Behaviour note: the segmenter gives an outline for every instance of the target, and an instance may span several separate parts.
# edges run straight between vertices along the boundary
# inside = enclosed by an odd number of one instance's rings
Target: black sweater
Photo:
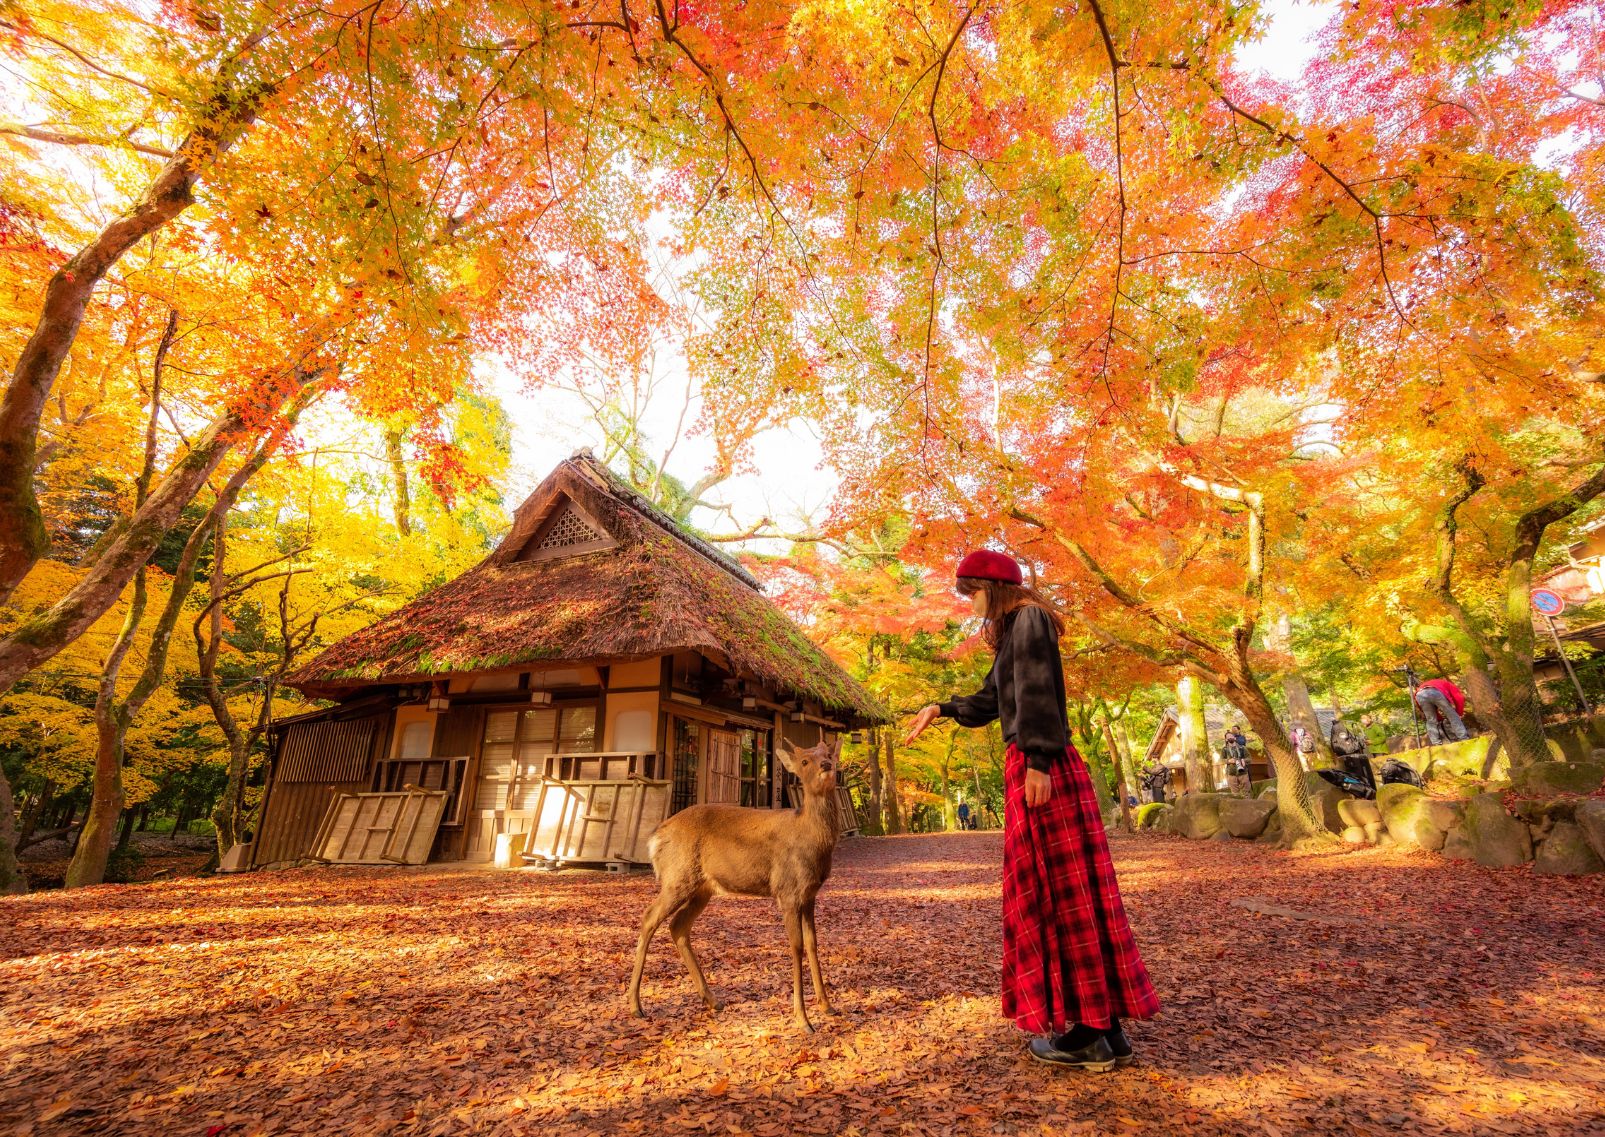
[[[939,705],[941,713],[967,727],[981,727],[1000,719],[1005,742],[1011,742],[1025,755],[1030,768],[1045,771],[1062,759],[1070,742],[1062,662],[1052,622],[1045,610],[1027,605],[1004,617],[994,662],[980,691],[968,697],[957,696]]]

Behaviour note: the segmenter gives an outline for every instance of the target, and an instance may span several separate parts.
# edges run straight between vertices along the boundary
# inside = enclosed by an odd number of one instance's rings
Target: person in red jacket
[[[1446,737],[1451,741],[1463,741],[1469,736],[1461,717],[1465,707],[1465,697],[1459,687],[1447,678],[1438,678],[1420,684],[1416,689],[1415,702],[1424,717],[1429,745],[1441,745]]]

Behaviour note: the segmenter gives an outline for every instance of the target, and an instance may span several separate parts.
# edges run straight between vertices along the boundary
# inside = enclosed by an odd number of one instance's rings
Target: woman
[[[980,692],[920,710],[904,743],[911,742],[939,717],[947,716],[970,728],[1000,720],[1007,749],[1005,776],[1002,1009],[1022,1030],[1045,1035],[1029,1042],[1030,1055],[1044,1063],[1103,1072],[1132,1060],[1132,1051],[1119,1023],[1121,1018],[1146,1019],[1158,1012],[1158,1001],[1139,955],[1122,906],[1098,807],[1086,765],[1069,741],[1063,673],[1058,644],[1064,625],[1045,598],[1025,584],[1014,559],[987,549],[968,554],[958,566],[958,587],[984,619],[984,635],[996,657]]]

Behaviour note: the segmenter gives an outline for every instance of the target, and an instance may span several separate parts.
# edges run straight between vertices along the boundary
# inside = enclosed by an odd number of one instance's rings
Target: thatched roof
[[[755,579],[724,553],[688,533],[583,451],[560,464],[517,511],[511,532],[485,561],[364,629],[337,642],[290,677],[289,684],[311,695],[334,696],[375,684],[417,682],[453,674],[652,657],[680,650],[702,651],[737,675],[749,676],[840,716],[885,722],[888,713],[762,594]]]

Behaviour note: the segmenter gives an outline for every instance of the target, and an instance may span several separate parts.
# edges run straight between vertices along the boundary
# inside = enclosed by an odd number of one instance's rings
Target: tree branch
[[[149,155],[169,159],[173,157],[173,151],[161,147],[137,142],[122,136],[101,137],[48,130],[40,127],[13,123],[0,123],[0,134],[8,134],[25,137],[37,141],[61,145],[102,147],[116,149],[125,148]]]

